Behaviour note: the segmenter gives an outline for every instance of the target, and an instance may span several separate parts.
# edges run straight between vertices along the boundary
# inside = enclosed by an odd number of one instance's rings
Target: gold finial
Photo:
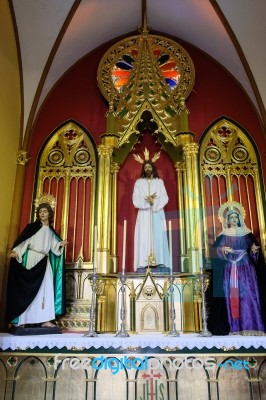
[[[150,29],[149,28],[147,24],[147,9],[146,0],[142,0],[142,26],[143,27],[139,28],[139,32],[144,36],[147,36]]]

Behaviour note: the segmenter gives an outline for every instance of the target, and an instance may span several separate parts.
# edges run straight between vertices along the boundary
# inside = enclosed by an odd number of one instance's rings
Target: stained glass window
[[[115,87],[120,93],[126,84],[127,84],[133,68],[134,67],[134,63],[138,55],[138,49],[131,49],[128,53],[123,55],[114,66],[112,70],[112,80]],[[173,57],[172,57],[157,46],[153,51],[155,57],[161,70],[162,75],[165,79],[165,81],[173,91],[177,87],[180,77],[180,71],[176,62]]]

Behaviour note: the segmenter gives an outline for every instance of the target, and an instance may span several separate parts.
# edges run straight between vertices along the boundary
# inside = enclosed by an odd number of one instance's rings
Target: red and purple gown
[[[251,233],[236,235],[227,235],[222,233],[216,240],[212,248],[213,288],[212,301],[208,323],[208,328],[213,334],[220,335],[231,334],[254,335],[264,335],[266,324],[266,270],[263,256],[260,250],[256,253],[252,253],[251,249],[252,243],[258,244],[253,234],[249,231]],[[233,253],[224,254],[222,248],[225,246],[233,249]]]

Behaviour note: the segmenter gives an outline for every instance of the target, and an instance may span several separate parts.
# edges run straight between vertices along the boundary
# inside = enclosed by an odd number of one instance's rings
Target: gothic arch
[[[54,225],[56,229],[60,234],[62,238],[66,238],[69,242],[66,257],[67,262],[72,263],[76,262],[80,256],[84,262],[92,263],[92,252],[94,217],[95,202],[96,160],[95,144],[89,134],[79,125],[76,122],[68,121],[53,132],[44,144],[39,155],[35,180],[35,191],[34,198],[38,197],[41,193],[48,193],[53,195],[57,200]]]
[[[253,140],[249,137],[248,133],[235,122],[225,117],[222,117],[213,123],[205,132],[201,141],[199,158],[201,174],[201,185],[203,196],[204,236],[204,246],[209,256],[209,247],[214,241],[217,235],[221,230],[221,224],[218,220],[217,215],[217,211],[221,204],[227,201],[236,201],[242,203],[246,211],[246,223],[263,244],[265,240],[264,199],[261,178],[260,162],[258,153]]]

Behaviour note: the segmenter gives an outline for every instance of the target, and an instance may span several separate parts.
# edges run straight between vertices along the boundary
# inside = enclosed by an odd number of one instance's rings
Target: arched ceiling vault
[[[264,20],[266,13],[266,2],[262,0],[251,1],[247,0],[145,0],[77,0],[8,0],[17,37],[18,53],[21,65],[22,99],[23,108],[21,135],[23,147],[27,148],[34,121],[46,97],[53,87],[71,67],[87,54],[101,45],[115,38],[135,31],[142,23],[142,11],[146,6],[148,24],[153,31],[185,41],[197,47],[221,64],[232,74],[246,92],[261,118],[263,125],[266,126],[266,83],[265,74],[266,56],[264,41],[266,37],[266,25]]]

